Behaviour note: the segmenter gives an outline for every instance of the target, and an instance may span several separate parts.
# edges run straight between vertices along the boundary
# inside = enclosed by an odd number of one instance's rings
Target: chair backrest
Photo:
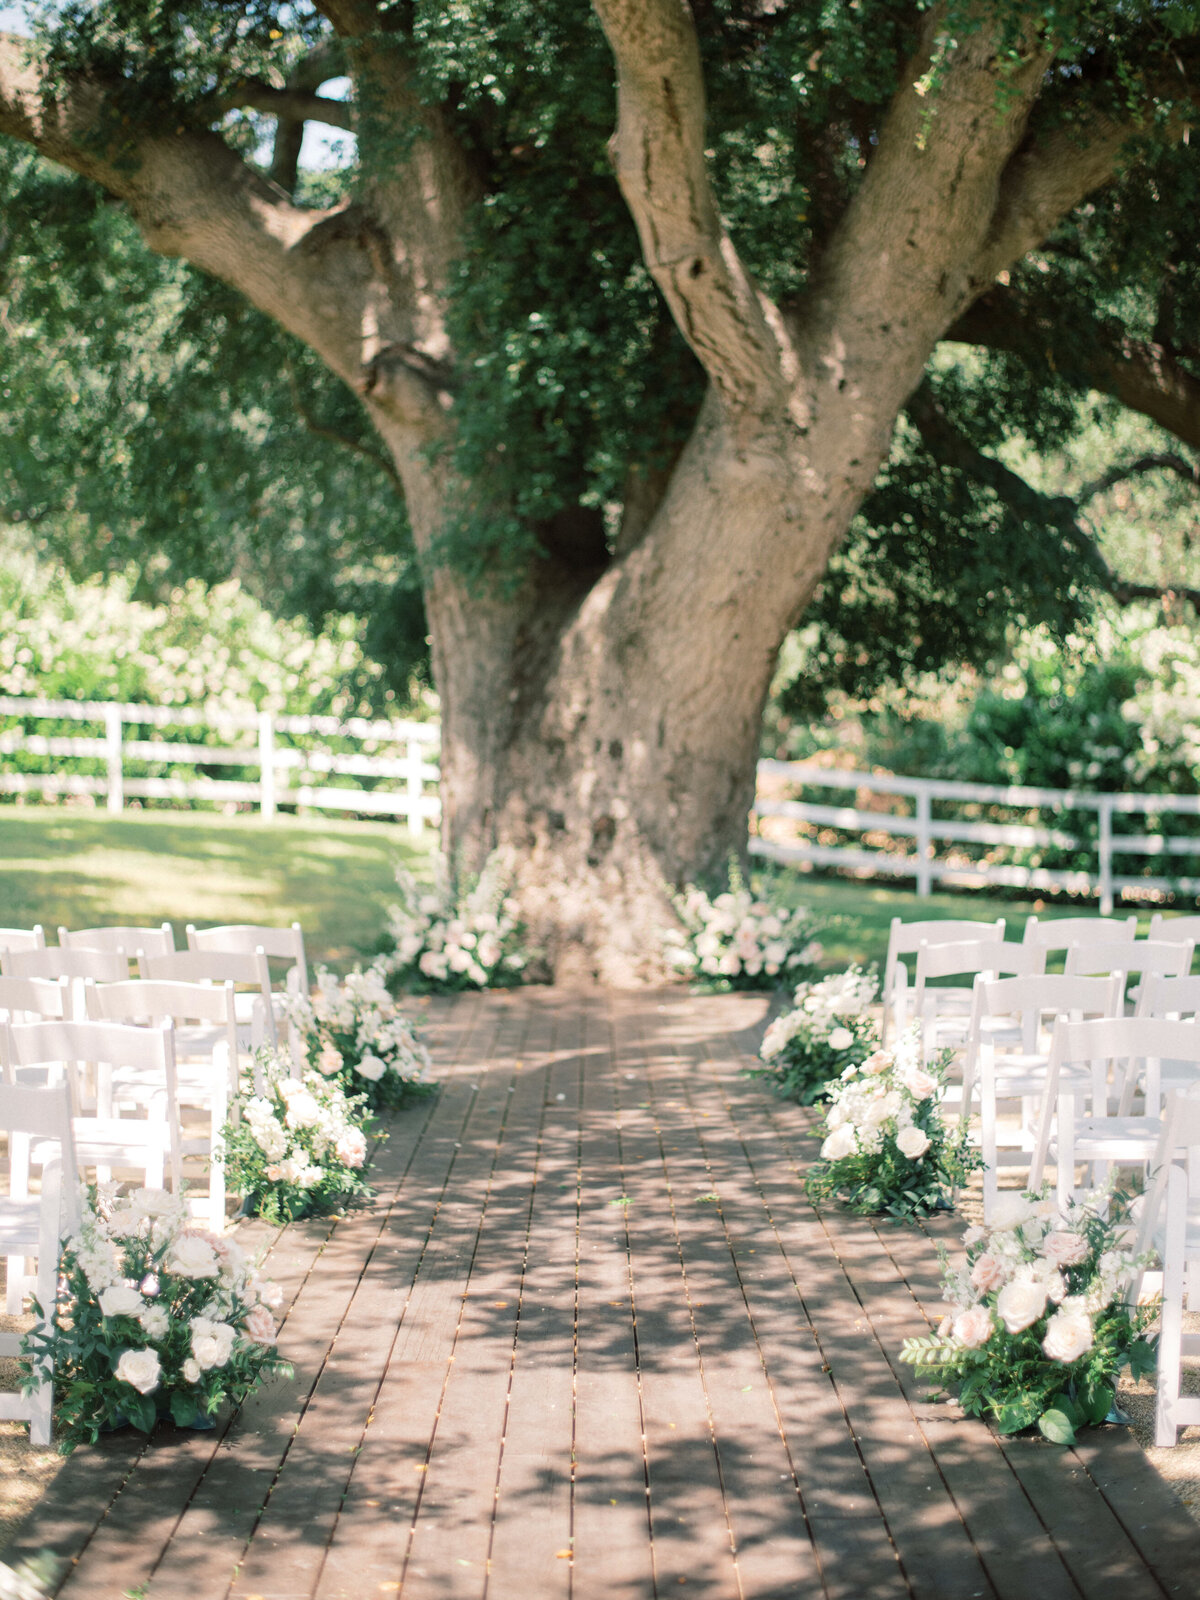
[[[9,1134],[22,1133],[38,1139],[51,1139],[58,1142],[61,1148],[63,1232],[77,1232],[81,1222],[80,1173],[72,1125],[70,1093],[66,1082],[36,1087],[0,1082],[0,1128]]]
[[[129,978],[129,959],[119,951],[81,950],[50,947],[38,949],[0,953],[0,975],[18,977],[90,979],[100,982],[122,981]]]
[[[1151,918],[1148,934],[1149,940],[1165,940],[1169,941],[1192,940],[1193,944],[1200,943],[1200,915],[1194,914],[1175,915],[1167,916],[1161,913],[1155,913]]]
[[[161,1073],[171,1119],[176,1118],[175,1093],[175,1059],[171,1025],[148,1027],[112,1022],[50,1020],[23,1024],[7,1024],[0,1031],[0,1053],[3,1057],[4,1081],[12,1085],[16,1067],[65,1066],[75,1112],[79,1110],[78,1068],[81,1063],[95,1063],[117,1068],[125,1066]]]
[[[932,944],[922,943],[917,952],[916,992],[919,996],[929,981],[945,977],[973,975],[982,972],[1025,975],[1040,972],[1044,957],[1043,952],[996,938],[971,940]]]
[[[1024,926],[1023,943],[1039,945],[1048,950],[1065,950],[1072,946],[1097,941],[1133,940],[1136,936],[1137,921],[1136,914],[1126,918],[1080,917],[1057,918],[1044,922],[1032,915]]]
[[[68,979],[22,978],[0,976],[0,1013],[4,1013],[10,1021],[22,1021],[40,1018],[50,1019],[67,1017],[69,1009]]]
[[[198,929],[189,923],[186,930],[189,949],[208,952],[251,952],[262,950],[269,959],[290,963],[294,972],[288,974],[289,986],[304,994],[308,994],[308,977],[302,930],[299,922],[293,922],[288,928],[254,925],[229,925]]]
[[[58,930],[60,946],[64,948],[109,951],[116,951],[133,958],[140,952],[163,954],[172,952],[175,948],[173,931],[169,922],[164,922],[158,927],[111,926],[80,930],[69,930],[60,926]]]
[[[1200,1024],[1145,1017],[1113,1017],[1073,1022],[1061,1016],[1056,1022],[1051,1046],[1047,1095],[1054,1098],[1063,1068],[1086,1070],[1088,1085],[1084,1092],[1094,1100],[1105,1093],[1108,1064],[1112,1062],[1117,1080],[1124,1078],[1121,1101],[1126,1105],[1132,1096],[1133,1084],[1144,1075],[1146,1080],[1146,1113],[1158,1115],[1162,1063],[1200,1069]]]
[[[1200,1015],[1200,976],[1192,975],[1173,977],[1151,974],[1143,978],[1135,1015],[1179,1019],[1194,1018]]]
[[[1134,1252],[1139,1255],[1151,1248],[1154,1240],[1172,1161],[1179,1150],[1200,1151],[1200,1083],[1167,1092],[1164,1103],[1162,1127],[1154,1155],[1150,1163],[1146,1187],[1139,1217]]]
[[[969,920],[929,920],[906,922],[897,916],[891,921],[881,989],[881,999],[883,1006],[883,1038],[886,1039],[898,1003],[897,994],[907,988],[909,974],[907,965],[902,958],[906,955],[916,955],[922,944],[932,945],[983,939],[1004,939],[1005,919],[988,922]]]
[[[1061,1016],[1078,1021],[1091,1017],[1117,1016],[1121,1002],[1120,975],[1098,977],[1040,974],[977,980],[975,1021],[980,1023],[983,1018],[1012,1017],[1021,1026],[1023,1050],[1033,1051],[1036,1047],[1036,1038],[1046,1021]]]
[[[1071,946],[1066,953],[1065,971],[1067,975],[1082,975],[1116,972],[1178,977],[1188,974],[1191,964],[1193,947],[1190,941],[1175,943],[1160,941],[1117,940],[1092,942]]]
[[[217,984],[172,980],[136,979],[100,987],[89,985],[86,995],[91,1020],[148,1023],[168,1019],[174,1022],[202,1022],[236,1029],[234,1004],[235,987],[232,981]]]
[[[40,924],[30,929],[0,928],[0,952],[15,951],[45,948],[44,930]]]
[[[270,974],[266,954],[262,952],[213,952],[190,949],[157,956],[146,953],[139,959],[139,973],[146,980],[222,984],[230,982],[237,986],[257,989],[269,999],[270,991]]]

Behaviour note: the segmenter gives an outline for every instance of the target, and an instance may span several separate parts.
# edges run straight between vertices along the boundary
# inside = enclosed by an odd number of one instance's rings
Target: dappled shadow
[[[894,1357],[903,1338],[928,1326],[920,1301],[936,1271],[930,1239],[810,1208],[800,1175],[814,1148],[806,1115],[738,1074],[766,1011],[754,997],[613,999],[542,991],[487,1000],[437,1103],[399,1117],[371,1211],[335,1226],[285,1327],[281,1348],[295,1357],[299,1383],[287,1400],[247,1406],[205,1467],[179,1475],[178,1527],[140,1501],[137,1472],[117,1499],[131,1498],[128,1583],[149,1583],[148,1600],[208,1595],[195,1562],[171,1551],[218,1551],[226,1573],[242,1562],[234,1595],[530,1595],[759,1597],[1089,1594],[1101,1558],[1135,1596],[1158,1590],[1136,1548],[1074,1459],[1048,1446],[1004,1450],[983,1426],[926,1404]],[[66,1596],[89,1593],[87,1550]],[[405,1116],[425,1119],[403,1154]]]

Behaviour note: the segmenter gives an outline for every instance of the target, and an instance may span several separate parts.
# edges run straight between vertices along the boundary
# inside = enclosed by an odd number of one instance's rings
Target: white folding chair
[[[1136,914],[1125,918],[1081,917],[1053,918],[1044,922],[1031,915],[1024,927],[1023,942],[1045,949],[1048,953],[1064,951],[1073,946],[1098,941],[1132,940],[1136,937],[1137,925]]]
[[[1069,975],[1098,975],[1120,972],[1124,982],[1131,976],[1179,977],[1190,971],[1193,947],[1190,941],[1174,943],[1160,941],[1120,940],[1116,941],[1092,941],[1067,948],[1064,971]],[[1140,993],[1140,984],[1134,987],[1130,997],[1135,1005]]]
[[[33,1088],[0,1083],[0,1127],[8,1133],[10,1149],[19,1134],[26,1146],[35,1138],[44,1154],[39,1197],[0,1197],[0,1253],[8,1258],[10,1273],[15,1266],[22,1286],[26,1259],[36,1259],[36,1274],[31,1284],[39,1309],[38,1330],[44,1333],[51,1328],[57,1300],[59,1251],[61,1238],[78,1230],[80,1223],[80,1188],[67,1085]],[[46,1446],[52,1439],[53,1376],[46,1373],[31,1394],[0,1393],[0,1420],[29,1420],[31,1445]],[[19,1357],[22,1334],[0,1332],[0,1357]],[[21,1287],[16,1288],[15,1313],[21,1310]]]
[[[1195,1020],[1200,1011],[1200,975],[1189,975],[1178,977],[1166,977],[1152,974],[1145,977],[1141,985],[1135,1015],[1157,1017],[1178,1020]]]
[[[1189,1273],[1200,1267],[1200,1084],[1168,1093],[1162,1115],[1162,1130],[1151,1162],[1134,1248],[1136,1255],[1157,1250],[1162,1266],[1162,1293],[1157,1358],[1155,1418],[1155,1446],[1173,1447],[1180,1427],[1200,1424],[1200,1398],[1180,1395],[1183,1356],[1200,1354],[1200,1336],[1183,1333],[1183,1316],[1187,1301]]]
[[[228,925],[198,929],[188,923],[186,931],[189,949],[214,953],[219,952],[253,953],[262,950],[269,960],[286,964],[286,986],[294,993],[307,996],[310,989],[302,929],[299,922],[294,922],[287,928],[257,925]]]
[[[909,981],[908,964],[900,958],[907,956],[915,957],[922,944],[948,943],[976,939],[1003,939],[1005,928],[1004,918],[991,923],[969,920],[929,920],[907,923],[898,917],[891,921],[881,992],[883,1012],[880,1038],[885,1045],[893,1026],[899,1036],[903,1033],[908,1021],[907,993]]]
[[[143,978],[155,981],[177,981],[189,983],[234,984],[239,1049],[252,1050],[263,1044],[275,1046],[277,1038],[268,961],[265,952],[210,952],[189,949],[159,956],[144,954],[139,959],[139,972]]]
[[[1200,942],[1200,914],[1184,914],[1167,916],[1161,913],[1154,913],[1151,918],[1147,937],[1152,941],[1161,940],[1175,942],[1183,940],[1191,940],[1194,946]]]
[[[142,1173],[147,1187],[163,1187],[167,1169],[176,1192],[181,1185],[180,1134],[173,1039],[170,1025],[147,1027],[117,1023],[45,1021],[22,1024],[6,1024],[0,1035],[5,1082],[14,1083],[29,1069],[48,1069],[53,1080],[65,1077],[71,1089],[75,1143],[80,1164],[106,1175],[112,1168],[131,1168]],[[144,1116],[119,1117],[112,1110],[124,1071],[134,1077],[151,1074],[160,1089]],[[95,1063],[98,1077],[97,1114],[80,1115],[79,1064]],[[21,1181],[14,1170],[14,1183]]]
[[[0,953],[45,948],[44,930],[41,925],[36,925],[31,929],[0,928]]]
[[[1074,1020],[1112,1015],[1120,1001],[1120,977],[1097,978],[1038,974],[992,979],[976,978],[963,1075],[962,1116],[968,1117],[977,1086],[979,1094],[981,1149],[985,1164],[983,1175],[984,1220],[989,1223],[998,1191],[998,1171],[1000,1164],[1028,1164],[1036,1139],[1035,1121],[1046,1085],[1051,1031],[1059,1014]],[[1002,1142],[998,1114],[1000,1102],[1020,1102],[1020,1117],[1016,1134]]]
[[[107,982],[127,980],[130,974],[128,957],[121,952],[84,949],[65,949],[61,946],[0,953],[0,976],[69,980],[71,989],[71,1015],[76,1022],[87,1019],[83,988],[85,980]]]
[[[80,930],[69,930],[60,926],[58,932],[60,948],[115,951],[132,958],[140,952],[158,955],[171,953],[175,949],[174,934],[170,923],[165,921],[157,927],[109,926]]]
[[[0,1018],[14,1023],[44,1019],[63,1019],[69,1015],[70,1001],[67,979],[21,978],[0,976]]]
[[[185,1107],[201,1111],[208,1125],[204,1133],[195,1133],[181,1127],[180,1160],[199,1157],[208,1163],[208,1195],[204,1201],[188,1199],[194,1214],[207,1214],[209,1225],[216,1233],[224,1229],[226,1190],[223,1163],[219,1157],[220,1135],[238,1088],[238,1035],[233,982],[218,985],[144,979],[88,988],[87,999],[92,1019],[148,1025],[172,1023],[176,1065],[176,1091],[182,1120]],[[161,1091],[156,1074],[126,1068],[114,1090],[114,1107],[146,1108]]]
[[[916,972],[912,993],[911,1016],[921,1029],[922,1054],[925,1060],[944,1046],[960,1047],[966,1043],[973,1003],[973,987],[932,981],[953,977],[995,976],[1040,973],[1044,958],[1041,951],[997,938],[927,944],[923,942],[917,951]]]
[[[1091,1169],[1091,1182],[1103,1181],[1111,1164],[1144,1168],[1153,1156],[1161,1130],[1163,1063],[1170,1062],[1176,1083],[1181,1073],[1200,1078],[1200,1025],[1153,1018],[1119,1017],[1075,1022],[1060,1018],[1055,1026],[1029,1179],[1030,1190],[1040,1188],[1048,1161],[1056,1164],[1058,1202],[1064,1210],[1075,1193],[1075,1168],[1079,1163]],[[1132,1112],[1133,1090],[1140,1084],[1144,1100],[1141,1115]],[[1110,1115],[1110,1101],[1115,1097],[1119,1110]]]

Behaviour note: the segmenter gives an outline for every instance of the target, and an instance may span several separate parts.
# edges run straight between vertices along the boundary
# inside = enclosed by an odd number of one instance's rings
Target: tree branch
[[[617,69],[617,127],[609,148],[620,186],[639,233],[643,256],[679,327],[732,413],[767,413],[785,405],[795,372],[789,373],[790,347],[777,312],[755,289],[721,221],[705,163],[705,96],[698,42],[687,0],[592,0],[612,49]]]
[[[354,131],[354,108],[349,102],[332,99],[294,87],[277,88],[263,80],[244,79],[219,101],[219,114],[234,109],[248,108],[292,122],[316,121],[347,131]]]
[[[1172,453],[1146,454],[1123,466],[1117,466],[1085,485],[1078,491],[1077,500],[1081,505],[1103,493],[1117,484],[1156,471],[1166,471],[1174,473],[1196,488],[1200,488],[1200,465]]]
[[[983,483],[1022,518],[1041,521],[1057,528],[1084,563],[1083,576],[1122,605],[1141,599],[1168,601],[1179,597],[1200,608],[1200,590],[1174,584],[1159,586],[1128,582],[1115,573],[1096,540],[1078,518],[1078,502],[1068,497],[1047,495],[1033,488],[1024,478],[978,448],[954,426],[937,403],[931,387],[926,380],[910,398],[906,412],[933,458]],[[1094,486],[1082,490],[1081,500],[1100,491]]]
[[[1064,336],[1052,311],[1029,306],[1016,291],[995,286],[946,332],[945,338],[1021,354],[1034,353],[1044,359],[1048,354],[1060,372],[1071,374],[1081,384],[1119,400],[1121,404],[1150,418],[1187,445],[1200,451],[1200,380],[1184,368],[1167,347],[1131,338],[1118,327],[1096,322],[1092,338],[1081,339],[1076,331]]]
[[[287,380],[295,410],[305,430],[315,436],[334,443],[370,462],[384,472],[398,489],[403,490],[403,483],[393,461],[381,451],[373,449],[362,441],[341,433],[317,422],[307,410],[292,363],[289,359],[286,364]]]

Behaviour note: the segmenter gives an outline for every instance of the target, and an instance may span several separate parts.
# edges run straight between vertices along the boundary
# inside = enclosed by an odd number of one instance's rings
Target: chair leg
[[[1182,1168],[1174,1167],[1168,1177],[1165,1236],[1163,1250],[1163,1294],[1157,1358],[1157,1388],[1155,1408],[1155,1445],[1161,1447],[1175,1445],[1177,1430],[1173,1415],[1179,1393],[1182,1350],[1183,1295],[1185,1274],[1186,1205],[1186,1175]]]
[[[1076,1098],[1074,1093],[1060,1093],[1058,1099],[1056,1169],[1056,1190],[1059,1207],[1065,1213],[1074,1194],[1074,1131]]]

